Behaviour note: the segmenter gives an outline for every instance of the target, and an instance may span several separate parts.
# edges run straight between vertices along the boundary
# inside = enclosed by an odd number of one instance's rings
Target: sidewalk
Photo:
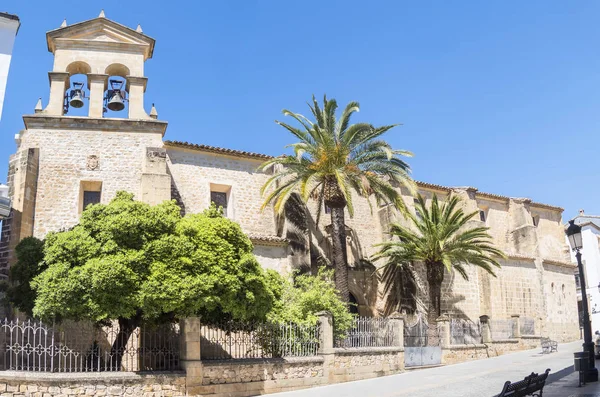
[[[491,397],[498,394],[507,380],[518,381],[533,372],[541,373],[547,368],[551,369],[548,383],[544,390],[544,397],[564,397],[577,396],[594,397],[600,384],[590,384],[583,388],[577,388],[577,374],[573,374],[573,352],[581,350],[581,341],[558,345],[558,353],[542,354],[540,349],[527,350],[496,357],[440,367],[406,372],[401,374],[384,377],[275,394],[280,397],[336,397],[340,396],[357,397],[430,397],[434,396],[453,397]]]
[[[545,386],[543,393],[543,397],[600,397],[600,382],[590,383],[581,387],[577,387],[579,383],[579,376],[577,372],[573,372],[571,367],[569,374]]]

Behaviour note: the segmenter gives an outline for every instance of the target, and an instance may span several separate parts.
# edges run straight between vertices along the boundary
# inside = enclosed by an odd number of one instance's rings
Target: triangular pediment
[[[145,52],[147,58],[151,58],[155,40],[148,36],[135,30],[105,18],[100,17],[94,19],[78,23],[51,31],[47,33],[48,50],[54,53],[57,44],[68,45],[73,47],[82,46],[86,47],[102,45],[103,42],[109,45],[118,45],[138,47]]]

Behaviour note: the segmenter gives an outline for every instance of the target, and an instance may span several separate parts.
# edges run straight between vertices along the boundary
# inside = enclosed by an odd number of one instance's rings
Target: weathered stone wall
[[[292,269],[287,254],[287,247],[280,245],[265,245],[254,242],[254,254],[263,268],[274,270],[285,276],[291,275]]]
[[[267,179],[268,175],[256,171],[257,167],[261,164],[261,160],[239,158],[167,146],[168,160],[168,167],[185,207],[187,213],[197,213],[202,211],[210,205],[210,198],[211,186],[225,190],[230,187],[228,193],[229,197],[228,216],[240,224],[245,232],[266,235],[276,235],[274,214],[271,208],[260,211],[263,200],[260,194],[260,188]]]
[[[542,336],[548,336],[561,342],[576,340],[580,337],[577,308],[577,294],[573,279],[574,267],[560,266],[544,262],[543,292],[545,297],[545,309],[543,327],[541,331]]]
[[[541,349],[539,336],[528,336],[523,338],[500,341],[494,341],[483,344],[459,345],[451,345],[442,349],[442,363],[446,365],[498,356],[508,353],[520,350],[535,349]]]
[[[34,236],[42,239],[48,232],[70,227],[77,223],[80,215],[80,193],[82,181],[102,182],[101,203],[108,203],[120,189],[131,192],[140,198],[141,180],[147,147],[162,147],[162,137],[160,133],[112,132],[81,130],[32,129],[24,132],[21,137],[20,151],[30,148],[39,148],[39,173],[36,198]],[[87,162],[90,156],[98,156],[98,165],[96,169]]]
[[[1,371],[0,376],[0,395],[4,397],[17,397],[21,396],[38,397],[95,396],[154,397],[181,397],[186,396],[186,379],[185,374],[161,374],[143,375],[132,373],[71,373],[67,374],[59,373],[30,373],[10,371]]]
[[[404,370],[404,355],[403,348],[366,348],[362,349],[334,349],[335,353],[329,371],[329,380],[333,382],[342,382],[370,378],[377,376],[383,376],[401,372]]]

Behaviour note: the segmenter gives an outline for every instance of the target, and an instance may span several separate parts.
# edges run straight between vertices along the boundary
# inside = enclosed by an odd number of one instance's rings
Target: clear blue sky
[[[48,72],[52,66],[52,55],[46,51],[45,32],[57,28],[65,17],[70,24],[96,17],[103,7],[108,18],[134,28],[141,22],[144,32],[157,40],[154,57],[146,63],[147,78],[146,109],[155,101],[161,119],[170,121],[165,138],[279,155],[293,138],[273,122],[284,108],[308,114],[306,102],[313,95],[335,97],[341,105],[356,99],[362,106],[357,120],[375,124],[404,123],[387,136],[394,147],[411,150],[416,154],[410,161],[415,179],[451,186],[474,186],[483,191],[531,199],[565,207],[564,219],[574,216],[580,207],[590,214],[600,214],[598,155],[600,151],[600,2],[592,1],[439,1],[433,2],[295,1],[87,1],[56,2],[38,1],[3,2],[3,11],[18,14],[23,24],[17,37],[0,128],[0,175],[6,175],[8,156],[15,151],[13,135],[23,128],[21,114],[32,113],[37,97],[48,98]]]

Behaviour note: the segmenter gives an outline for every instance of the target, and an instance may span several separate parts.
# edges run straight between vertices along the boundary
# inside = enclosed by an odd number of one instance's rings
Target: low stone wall
[[[488,350],[488,346],[484,344],[475,344],[473,345],[452,345],[442,349],[442,363],[446,365],[475,360],[482,359],[490,357]]]
[[[404,371],[404,349],[399,347],[394,348],[372,348],[350,349],[336,348],[334,351],[333,359],[330,365],[329,374],[329,382],[335,383],[389,375]]]
[[[483,344],[461,345],[451,345],[442,349],[442,363],[446,365],[498,356],[515,351],[533,349],[540,347],[540,336],[522,336],[517,339],[498,340]]]
[[[9,371],[1,371],[0,376],[0,396],[5,397],[57,397],[78,396],[82,395],[91,396],[164,397],[181,397],[186,396],[186,377],[184,373],[147,374],[102,372],[98,373],[40,373]]]
[[[403,347],[377,348],[333,349],[332,353],[321,356],[296,358],[250,360],[202,361],[202,384],[188,388],[188,395],[197,395],[218,397],[223,396],[247,396],[295,390],[322,385],[383,376],[402,372],[404,368],[404,360]]]

